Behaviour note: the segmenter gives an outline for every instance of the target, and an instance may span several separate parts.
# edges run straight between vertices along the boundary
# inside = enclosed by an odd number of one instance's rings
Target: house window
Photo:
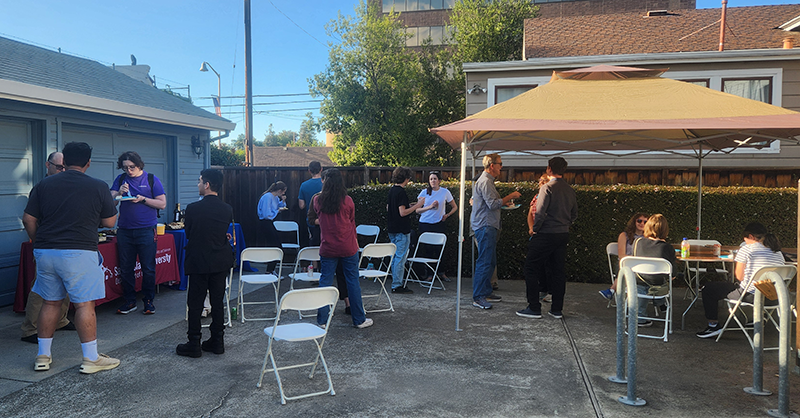
[[[738,96],[771,104],[772,102],[772,78],[738,78],[736,79],[722,79],[722,89],[725,93],[729,93]]]
[[[708,79],[682,79],[681,81],[697,85],[708,88],[710,87],[710,80]]]
[[[534,88],[538,86],[535,83],[530,85],[518,85],[496,86],[495,89],[495,104],[503,102],[513,98]]]

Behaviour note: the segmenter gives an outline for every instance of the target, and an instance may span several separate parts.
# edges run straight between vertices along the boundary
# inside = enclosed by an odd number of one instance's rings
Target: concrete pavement
[[[752,384],[752,352],[742,332],[728,332],[719,343],[697,338],[693,334],[703,327],[702,308],[693,308],[688,317],[686,331],[680,331],[680,313],[689,303],[676,296],[676,329],[669,342],[639,338],[638,396],[648,401],[645,407],[630,407],[616,401],[627,389],[606,379],[615,373],[615,311],[596,293],[603,285],[569,283],[563,321],[546,316],[538,320],[519,318],[513,312],[525,307],[523,281],[500,281],[503,301],[487,312],[471,307],[471,279],[463,280],[461,331],[455,332],[455,282],[429,295],[415,285],[413,295],[392,295],[396,312],[368,314],[376,324],[364,330],[355,329],[339,304],[324,348],[337,396],[325,395],[281,405],[273,373],[266,374],[262,388],[255,388],[266,347],[265,322],[236,323],[226,331],[226,354],[205,353],[200,359],[182,358],[173,353],[176,345],[185,341],[186,325],[184,318],[185,292],[163,289],[156,299],[157,314],[145,317],[139,310],[126,316],[114,314],[117,302],[98,307],[99,349],[123,362],[117,369],[84,376],[78,373],[81,355],[76,332],[62,331],[55,333],[53,368],[48,373],[31,370],[37,347],[19,340],[19,326],[24,316],[12,313],[10,307],[0,309],[0,349],[4,353],[0,371],[0,417],[43,416],[368,416],[629,417],[652,416],[669,417],[766,416],[766,409],[777,408],[777,353],[765,354],[764,387],[776,394],[766,397],[749,396],[741,389]],[[309,380],[306,372],[291,370],[282,375],[287,393],[325,389],[324,372]],[[315,352],[311,343],[276,346],[278,362],[303,361]],[[800,375],[791,374],[791,410],[800,412]],[[377,284],[362,280],[364,294],[377,293]],[[271,298],[271,288],[254,291],[250,296]]]

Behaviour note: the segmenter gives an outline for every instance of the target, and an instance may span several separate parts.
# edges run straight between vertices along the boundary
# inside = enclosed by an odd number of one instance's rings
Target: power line
[[[288,101],[268,103],[254,103],[253,106],[257,106],[266,105],[266,106],[273,105],[294,104],[299,103],[318,103],[322,100],[301,100],[299,101]],[[230,105],[220,105],[221,108],[228,107],[239,107],[243,104],[232,104]],[[203,108],[215,108],[215,106],[212,105],[208,106],[197,106]]]
[[[312,93],[290,93],[288,94],[281,94],[259,95],[253,95],[252,97],[280,97],[303,96],[310,96]],[[232,99],[237,98],[241,99],[246,97],[244,96],[222,96],[222,98],[227,99]],[[202,97],[198,97],[195,99],[212,99],[217,96],[204,96]]]
[[[303,111],[318,110],[318,108],[295,108],[293,109],[281,109],[273,110],[253,111],[254,114],[267,114],[281,112],[299,111]],[[224,112],[220,112],[224,115],[230,115],[245,114],[246,112],[226,111]]]
[[[271,0],[268,0],[271,5],[280,13],[285,17],[292,23],[309,36],[320,44],[327,49],[329,47],[326,45],[311,34],[295,22],[287,15],[279,9],[275,5]]]

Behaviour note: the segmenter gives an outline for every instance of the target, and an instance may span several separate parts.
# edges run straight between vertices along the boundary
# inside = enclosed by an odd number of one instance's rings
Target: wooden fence
[[[301,183],[311,177],[306,167],[224,167],[225,178],[222,196],[225,201],[233,206],[235,219],[242,225],[246,242],[250,246],[263,246],[265,242],[259,231],[256,210],[261,195],[274,182],[280,180],[287,184],[287,202],[289,210],[279,214],[279,220],[292,220],[303,226],[305,221],[305,213],[298,208],[298,194]],[[697,169],[622,169],[606,170],[577,169],[566,172],[565,179],[571,184],[587,185],[596,184],[643,184],[689,186],[697,186]],[[722,186],[796,187],[800,170],[723,170],[705,169],[703,184],[710,187]],[[393,167],[339,167],[348,188],[371,184],[389,184]],[[499,181],[536,181],[544,171],[524,167],[503,167]],[[459,167],[412,167],[415,182],[426,182],[429,171],[439,170],[443,180],[451,179],[458,180]],[[301,232],[301,245],[307,245],[307,239]],[[468,167],[468,176],[471,171]]]

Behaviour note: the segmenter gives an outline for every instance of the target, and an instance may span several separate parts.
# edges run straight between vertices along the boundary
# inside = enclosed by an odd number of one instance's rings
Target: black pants
[[[546,234],[538,233],[533,235],[529,242],[524,271],[526,286],[526,295],[529,306],[533,311],[541,311],[541,303],[539,299],[540,289],[544,288],[552,294],[551,311],[558,312],[562,311],[563,307],[566,280],[565,275],[565,263],[566,249],[569,238],[569,233]]]
[[[727,297],[731,299],[738,299],[741,295],[738,284],[727,282],[709,282],[702,288],[702,297],[705,314],[707,320],[712,321],[718,320],[718,310],[719,302]],[[754,303],[754,293],[749,293],[743,297],[743,302]],[[775,305],[778,301],[773,301],[765,298],[764,305]]]
[[[212,322],[210,326],[211,335],[212,339],[222,337],[224,333],[224,297],[226,282],[228,271],[223,272],[208,274],[193,274],[189,276],[189,287],[187,295],[188,315],[188,330],[187,334],[190,339],[197,339],[202,336],[201,325],[201,315],[203,310],[206,293],[208,293],[212,309],[211,312]]]
[[[259,225],[261,229],[262,234],[266,242],[264,247],[277,248],[281,248],[281,241],[280,236],[274,225],[274,220],[267,219],[259,220]],[[277,262],[271,262],[267,264],[267,272],[271,272],[274,271],[277,264]]]

